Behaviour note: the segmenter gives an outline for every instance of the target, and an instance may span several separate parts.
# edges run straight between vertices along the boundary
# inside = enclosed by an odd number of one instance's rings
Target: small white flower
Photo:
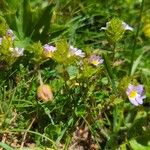
[[[101,59],[103,58],[97,55],[93,54],[94,55],[91,55],[89,59],[89,63],[90,63],[95,66],[97,66],[103,63],[104,61],[104,59]]]
[[[14,33],[11,29],[8,29],[6,33],[6,37],[7,36],[11,37],[12,40],[15,40],[16,37]]]
[[[79,49],[78,49],[74,47],[71,45],[70,44],[69,51],[70,49],[69,57],[71,54],[71,56],[75,55],[76,56],[83,57],[81,58],[85,57],[85,53],[81,51],[83,50]]]
[[[0,37],[0,46],[2,43],[2,39],[4,39]]]
[[[124,29],[124,30],[128,30],[133,31],[133,28],[126,23],[122,21],[122,25]],[[106,25],[106,27],[101,27],[100,31],[101,30],[107,30],[109,26],[110,22],[107,22]]]
[[[12,53],[12,54],[14,57],[18,57],[23,56],[24,48],[20,48],[16,47],[17,48],[9,48],[9,49]]]
[[[126,31],[127,30],[133,31],[133,27],[129,26],[127,23],[123,22],[122,21],[122,25]]]

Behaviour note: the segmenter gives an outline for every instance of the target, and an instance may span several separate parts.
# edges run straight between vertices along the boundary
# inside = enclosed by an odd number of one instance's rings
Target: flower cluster
[[[61,53],[61,49],[56,50],[58,49],[56,47],[49,44],[46,44],[42,46],[43,50],[43,53],[46,58],[52,58],[52,57],[57,60],[56,56],[57,57],[59,54],[60,56],[59,60],[60,58],[61,60],[62,55],[60,55]],[[69,59],[71,57],[84,58],[86,57],[86,53],[84,52],[80,49],[73,47],[75,46],[69,45],[69,49],[66,49],[66,52],[64,56],[66,55]],[[88,64],[92,64],[94,66],[98,66],[103,63],[104,60],[103,60],[101,56],[95,54],[91,54],[91,56],[86,58],[85,60],[89,61],[88,62]],[[83,64],[83,60],[80,60],[79,63],[80,68]],[[55,53],[56,55],[53,54]]]
[[[12,55],[14,57],[18,57],[23,56],[24,48],[14,47],[13,44],[10,44],[10,46],[8,50]],[[6,32],[5,36],[1,37],[0,38],[0,45],[2,45],[2,41],[5,40],[7,40],[13,42],[16,38],[16,37],[14,33],[11,29],[8,29]]]
[[[127,97],[128,95],[129,100],[133,105],[137,106],[143,104],[143,99],[147,98],[146,97],[146,95],[144,93],[144,89],[143,85],[139,84],[141,85],[135,86],[131,84],[129,84],[128,89],[126,91]]]

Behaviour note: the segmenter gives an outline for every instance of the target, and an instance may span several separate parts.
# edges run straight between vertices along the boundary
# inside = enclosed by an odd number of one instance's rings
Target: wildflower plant
[[[106,23],[106,27],[101,27],[100,31],[101,30],[105,30],[106,35],[109,41],[113,43],[115,43],[122,39],[123,36],[126,30],[133,31],[133,27],[129,26],[129,25],[118,18],[114,18],[112,19],[108,22]]]
[[[150,138],[148,134],[149,132],[149,90],[149,75],[149,45],[142,47],[145,43],[145,37],[137,30],[137,36],[133,45],[137,50],[135,54],[135,58],[131,58],[133,36],[136,31],[136,19],[132,20],[137,14],[140,3],[133,4],[128,8],[129,1],[116,1],[114,12],[111,7],[108,13],[105,9],[107,4],[114,4],[114,2],[86,1],[84,3],[80,1],[70,2],[66,0],[62,1],[35,1],[25,0],[17,1],[3,0],[1,3],[3,7],[0,13],[4,17],[0,17],[0,70],[2,73],[0,75],[0,128],[0,137],[2,140],[1,145],[5,148],[5,140],[10,140],[11,138],[5,138],[5,133],[9,137],[15,132],[15,138],[19,139],[20,149],[28,145],[33,141],[35,148],[70,149],[104,149],[108,150],[123,149],[149,149],[148,143]],[[122,15],[123,9],[118,8],[126,8],[127,15]],[[136,8],[136,11],[128,12],[130,8]],[[132,23],[135,28],[126,23],[127,20]],[[107,22],[107,18],[112,18]],[[124,33],[128,31],[129,35]],[[94,9],[98,7],[102,9]],[[101,27],[103,23],[105,27]],[[113,16],[120,16],[117,18]],[[119,18],[125,18],[124,20]]]
[[[14,33],[11,29],[8,28],[8,25],[6,25],[7,27],[7,29],[3,35],[1,35],[0,40],[0,49],[1,61],[5,61],[8,65],[12,65],[16,60],[18,57],[23,56],[24,48],[15,46],[16,45],[15,42],[16,37]],[[6,28],[2,26],[1,28]]]

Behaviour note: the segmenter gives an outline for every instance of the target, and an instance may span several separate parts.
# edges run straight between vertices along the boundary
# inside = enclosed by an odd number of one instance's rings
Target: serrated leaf
[[[66,63],[67,59],[68,51],[69,49],[68,44],[66,40],[58,40],[60,41],[56,42],[56,49],[57,49],[53,56],[53,57],[57,62],[62,63]]]
[[[119,41],[121,39],[122,39],[123,36],[125,31],[122,25],[122,21],[121,20],[117,18],[112,18],[114,19],[110,20],[108,28],[105,33],[106,33],[106,35],[109,41],[115,43]]]

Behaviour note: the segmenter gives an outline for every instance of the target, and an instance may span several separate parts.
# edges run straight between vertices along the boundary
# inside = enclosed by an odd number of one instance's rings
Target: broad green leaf
[[[54,12],[52,12],[54,5],[52,4],[50,5],[49,5],[44,8],[43,9],[39,18],[35,26],[34,27],[34,32],[32,34],[32,38],[36,40],[40,39],[42,42],[46,42],[48,40],[50,27],[52,14]]]

